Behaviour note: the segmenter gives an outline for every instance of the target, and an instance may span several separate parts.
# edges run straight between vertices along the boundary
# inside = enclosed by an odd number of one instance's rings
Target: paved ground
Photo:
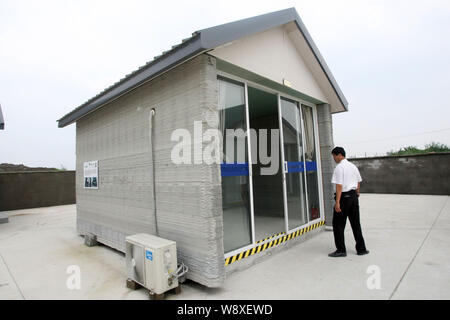
[[[221,289],[209,289],[190,281],[184,282],[181,295],[168,295],[167,299],[450,299],[450,202],[448,196],[362,194],[361,205],[363,232],[370,255],[357,256],[354,249],[354,243],[349,223],[347,227],[346,238],[348,254],[346,258],[330,258],[326,255],[333,250],[332,232],[323,232],[314,238],[280,253],[246,270],[231,274]],[[0,225],[0,299],[148,299],[144,289],[132,291],[125,287],[125,261],[124,254],[104,246],[88,248],[84,246],[83,238],[77,235],[75,227],[75,205],[63,206],[4,212],[9,216],[10,223]],[[81,274],[81,289],[69,290],[66,283],[71,284],[72,269],[67,269],[72,265],[79,266]],[[376,278],[377,273],[380,281],[378,290]],[[368,288],[368,281],[372,289]]]

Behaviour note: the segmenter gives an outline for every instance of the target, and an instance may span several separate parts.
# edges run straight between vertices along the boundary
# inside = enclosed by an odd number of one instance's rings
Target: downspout
[[[154,148],[154,131],[153,127],[155,114],[155,107],[150,110],[149,122],[150,148],[152,168],[153,197],[153,202],[154,216],[156,236],[159,237],[159,234],[157,218],[156,196],[156,192],[155,188],[156,186],[155,173]],[[189,268],[182,261],[178,263],[177,268],[175,272],[171,273],[168,279],[170,284],[175,278],[182,284],[186,279],[184,275],[188,272]]]
[[[156,189],[155,172],[154,150],[154,133],[153,128],[155,112],[155,108],[152,108],[150,111],[149,121],[150,149],[152,168],[152,189],[154,217],[154,221],[156,236],[160,237],[159,236],[158,224],[157,217],[156,196],[156,192],[155,187]]]

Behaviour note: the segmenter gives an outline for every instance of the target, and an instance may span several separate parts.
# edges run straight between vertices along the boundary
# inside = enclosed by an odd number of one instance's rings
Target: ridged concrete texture
[[[332,218],[334,202],[334,188],[331,182],[332,175],[335,167],[335,164],[331,154],[331,151],[334,145],[333,138],[332,116],[330,110],[330,105],[327,104],[317,105],[318,126],[319,128],[319,135],[321,158],[321,163],[323,183],[324,209],[325,209],[325,222],[327,226],[332,226]]]

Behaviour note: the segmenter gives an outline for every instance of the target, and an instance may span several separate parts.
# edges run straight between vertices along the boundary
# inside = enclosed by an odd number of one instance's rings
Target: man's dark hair
[[[341,147],[335,147],[332,151],[331,153],[335,155],[339,155],[340,154],[345,157],[346,155],[345,150]]]

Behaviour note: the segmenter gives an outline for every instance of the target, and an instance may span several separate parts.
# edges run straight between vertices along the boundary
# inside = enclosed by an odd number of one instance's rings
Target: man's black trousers
[[[366,251],[365,243],[363,238],[362,233],[360,222],[359,204],[358,197],[355,190],[352,190],[348,192],[343,192],[341,196],[340,203],[341,212],[336,212],[334,209],[333,216],[333,230],[335,242],[336,247],[338,252],[346,252],[345,242],[344,237],[344,232],[346,224],[347,218],[349,219],[353,233],[356,243],[356,252],[362,252]]]

